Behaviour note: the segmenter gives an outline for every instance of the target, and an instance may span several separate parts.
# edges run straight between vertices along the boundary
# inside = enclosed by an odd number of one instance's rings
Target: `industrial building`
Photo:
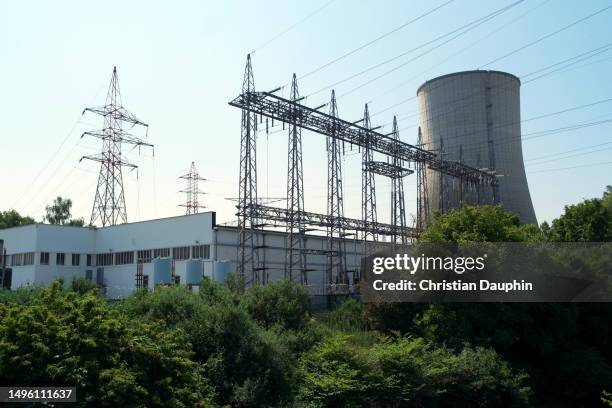
[[[537,223],[529,191],[523,160],[521,139],[520,98],[520,79],[506,72],[477,70],[447,74],[425,82],[417,91],[420,119],[420,144],[424,149],[438,153],[444,160],[456,162],[495,173],[499,181],[498,185],[490,191],[473,188],[460,178],[450,177],[429,168],[425,169],[422,185],[419,193],[427,208],[421,216],[426,217],[434,211],[446,212],[451,208],[458,208],[463,203],[476,205],[491,202],[502,204],[505,208],[517,214],[523,223]]]
[[[60,276],[67,282],[78,276],[87,278],[98,284],[108,298],[123,298],[139,287],[153,289],[155,285],[175,283],[197,286],[203,275],[218,281],[224,280],[228,273],[236,271],[239,239],[236,227],[215,224],[215,211],[95,228],[42,224],[34,224],[0,230],[0,240],[3,244],[6,255],[0,264],[4,263],[6,272],[2,280],[5,286],[12,289],[30,285],[47,285]],[[266,270],[265,282],[281,279],[285,276],[285,245],[286,233],[260,230],[258,238],[266,247],[260,251]],[[314,254],[309,256],[307,287],[314,296],[336,290],[325,286],[324,277],[326,258],[322,250],[327,246],[326,236],[305,235],[307,248]],[[360,268],[361,254],[361,243],[355,240],[346,240],[346,255],[351,287]],[[336,291],[345,291],[353,289],[338,287]]]

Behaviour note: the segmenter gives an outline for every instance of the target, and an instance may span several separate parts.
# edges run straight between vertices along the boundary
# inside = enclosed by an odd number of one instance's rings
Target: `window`
[[[72,266],[79,266],[80,264],[80,254],[72,254]]]
[[[189,259],[189,257],[190,247],[186,246],[187,247],[177,247],[172,249],[172,258],[175,260],[184,260]]]
[[[43,265],[48,265],[49,263],[49,252],[41,252],[40,255],[40,264]]]
[[[92,256],[91,254],[87,254],[86,259],[86,266],[92,266]]]
[[[99,266],[105,266],[112,265],[113,263],[113,255],[112,253],[108,253],[106,254],[96,254],[96,265]]]
[[[65,253],[57,253],[56,256],[56,265],[64,265],[65,263]]]
[[[34,253],[32,252],[28,252],[30,253],[25,253],[23,256],[23,265],[33,265],[34,263]]]
[[[115,265],[119,265],[130,264],[134,263],[134,252],[132,251],[127,251],[125,252],[119,252],[115,254]]]
[[[199,259],[209,259],[210,257],[210,246],[208,245],[198,245],[192,247],[192,258]]]
[[[170,252],[169,248],[161,248],[157,249],[154,249],[153,252],[153,256],[154,258],[163,257],[168,257],[170,256]]]
[[[23,254],[12,254],[11,257],[11,265],[14,266],[19,266],[23,265]]]
[[[137,263],[150,263],[152,259],[152,250],[141,250],[137,251]]]

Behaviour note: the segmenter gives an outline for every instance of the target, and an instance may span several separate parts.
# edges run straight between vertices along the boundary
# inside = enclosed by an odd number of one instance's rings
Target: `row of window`
[[[1,254],[0,257],[0,268],[4,263],[7,267],[10,266],[17,266],[34,265],[34,252],[29,252],[27,253],[22,253],[7,255],[5,260]]]
[[[173,260],[202,259],[206,259],[210,258],[210,245],[198,245],[170,248],[163,248],[144,250],[138,250],[136,253],[136,259],[137,263],[150,263],[154,258],[163,257],[170,257],[171,252]],[[95,261],[96,266],[102,266],[134,264],[134,251],[126,251],[124,252],[99,254],[95,254]],[[34,252],[25,253],[6,255],[6,266],[34,265]],[[66,253],[55,253],[55,265],[66,265]],[[50,252],[41,252],[39,259],[40,265],[49,265],[50,257]],[[81,262],[81,254],[71,254],[71,266],[80,266]],[[86,265],[91,267],[93,254],[86,254]]]

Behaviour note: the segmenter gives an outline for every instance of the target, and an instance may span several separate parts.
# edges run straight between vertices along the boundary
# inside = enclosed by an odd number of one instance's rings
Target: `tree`
[[[558,242],[608,242],[612,241],[612,212],[609,208],[612,201],[612,196],[608,190],[602,199],[597,198],[583,201],[584,202],[574,205],[566,206],[564,212],[559,218],[554,220],[552,224],[551,235],[551,240]]]
[[[18,384],[26,386],[48,385],[53,386],[74,385],[78,391],[78,407],[115,407],[119,406],[142,407],[175,407],[212,406],[212,390],[202,375],[202,367],[191,359],[192,354],[189,342],[181,330],[160,330],[160,325],[148,324],[124,318],[95,294],[89,293],[81,295],[76,292],[62,290],[60,282],[55,281],[51,288],[41,290],[33,303],[26,305],[0,304],[0,385]]]
[[[34,219],[28,216],[21,216],[16,210],[12,209],[5,211],[0,211],[0,229],[10,228],[25,225],[36,223]]]
[[[536,241],[542,239],[542,234],[538,227],[533,225],[520,225],[519,217],[500,206],[477,206],[463,205],[460,210],[453,209],[446,214],[436,213],[428,227],[418,241],[427,243],[458,242],[507,242]]]
[[[46,206],[46,213],[44,220],[52,224],[76,226],[84,226],[84,221],[82,218],[76,219],[71,218],[71,212],[72,203],[71,199],[65,199],[59,196],[51,204]]]

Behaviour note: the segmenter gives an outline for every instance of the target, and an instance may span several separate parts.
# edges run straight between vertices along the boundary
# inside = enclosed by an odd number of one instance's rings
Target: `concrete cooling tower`
[[[462,204],[491,204],[492,194],[496,195],[496,201],[519,216],[522,223],[537,223],[530,195],[523,162],[520,119],[520,80],[514,75],[496,71],[467,71],[442,76],[426,82],[417,89],[420,117],[421,143],[425,149],[438,152],[444,159],[460,162],[481,169],[494,169],[500,176],[498,189],[493,194],[490,188],[476,189],[450,176],[443,176],[427,168],[425,172],[420,194],[428,196],[426,214],[436,210],[444,212],[452,208],[458,208]]]

